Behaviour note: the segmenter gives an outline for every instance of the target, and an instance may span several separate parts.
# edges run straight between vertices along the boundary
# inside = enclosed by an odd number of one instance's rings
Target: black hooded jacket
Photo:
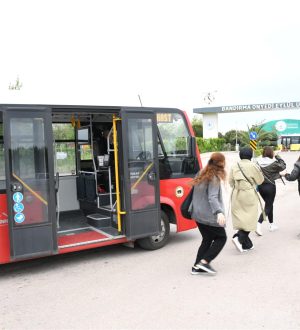
[[[275,184],[275,180],[280,178],[281,177],[279,173],[285,169],[286,168],[286,164],[284,160],[278,155],[277,155],[273,158],[265,157],[259,158],[258,157],[257,162],[261,169],[263,173],[265,180],[264,178],[264,183],[270,183]]]
[[[297,161],[294,165],[294,167],[291,173],[289,175],[288,172],[285,176],[286,180],[291,181],[299,180],[298,181],[298,186],[299,196],[300,194],[300,161]]]

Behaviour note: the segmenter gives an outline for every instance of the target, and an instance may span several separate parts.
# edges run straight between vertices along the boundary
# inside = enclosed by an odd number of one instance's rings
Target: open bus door
[[[125,225],[125,233],[128,238],[133,239],[159,234],[161,228],[159,188],[158,157],[158,152],[156,115],[151,110],[145,109],[139,110],[126,108],[121,110],[122,124],[122,152],[123,158],[124,196],[126,206]]]
[[[6,166],[6,179],[8,210],[8,217],[10,236],[11,259],[15,260],[31,258],[39,256],[51,255],[57,251],[56,230],[55,207],[54,173],[53,166],[53,145],[50,109],[42,107],[36,110],[32,110],[29,106],[25,108],[21,107],[6,108],[3,113],[4,133],[5,158]]]
[[[291,138],[292,137],[289,137],[285,136],[281,138],[282,148],[283,152],[284,151],[290,150]]]

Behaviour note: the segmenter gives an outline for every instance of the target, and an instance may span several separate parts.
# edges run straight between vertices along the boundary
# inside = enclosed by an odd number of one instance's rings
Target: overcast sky
[[[300,32],[299,1],[229,0],[210,1],[146,0],[64,0],[1,0],[0,5],[1,55],[0,68],[0,103],[86,104],[139,106],[139,94],[144,106],[176,107],[188,111],[191,119],[194,115],[192,109],[207,106],[203,97],[209,92],[216,94],[212,106],[299,101],[300,53],[299,36]],[[224,132],[236,126],[242,129],[248,124],[283,118],[300,118],[300,110],[253,113],[220,115],[219,130]],[[20,91],[12,91],[8,89],[9,84],[13,84],[18,76],[23,86]]]

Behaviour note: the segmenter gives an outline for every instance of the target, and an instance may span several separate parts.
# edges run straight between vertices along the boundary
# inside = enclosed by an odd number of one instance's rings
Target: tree
[[[249,127],[248,125],[248,131],[241,131],[231,130],[225,133],[224,136],[226,143],[231,145],[233,149],[237,141],[240,147],[250,146],[250,132],[256,132],[257,134],[257,149],[261,148],[265,146],[271,146],[276,147],[277,145],[278,136],[276,131],[274,130],[270,132],[264,131],[262,128],[264,124],[264,122],[259,122]]]
[[[196,137],[203,137],[203,123],[202,119],[197,119],[199,118],[195,117],[192,120],[192,126]]]
[[[231,131],[226,132],[224,136],[226,143],[228,143],[233,147],[231,148],[235,148],[236,143],[240,145],[242,147],[249,143],[245,137],[246,137],[248,133],[244,131],[229,130]]]
[[[75,138],[75,133],[74,129],[71,124],[67,123],[63,123],[65,124],[53,124],[53,132],[55,140],[74,140]]]
[[[272,146],[277,147],[278,134],[277,133],[275,129],[273,131],[269,132],[263,130],[264,121],[259,123],[255,124],[250,127],[248,127],[248,139],[249,143],[250,141],[249,133],[253,131],[257,133],[257,144],[259,148],[261,148],[265,146]]]
[[[8,90],[20,90],[22,88],[23,84],[20,82],[19,77],[17,77],[16,82],[13,84],[10,83],[8,88],[10,89]]]

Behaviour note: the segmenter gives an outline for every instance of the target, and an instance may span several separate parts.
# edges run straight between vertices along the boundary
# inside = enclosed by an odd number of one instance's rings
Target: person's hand
[[[217,216],[217,221],[220,226],[224,226],[226,224],[226,220],[224,214],[222,213],[218,213]]]
[[[284,170],[280,172],[279,171],[280,176],[284,176],[288,173],[286,172],[288,171]]]

